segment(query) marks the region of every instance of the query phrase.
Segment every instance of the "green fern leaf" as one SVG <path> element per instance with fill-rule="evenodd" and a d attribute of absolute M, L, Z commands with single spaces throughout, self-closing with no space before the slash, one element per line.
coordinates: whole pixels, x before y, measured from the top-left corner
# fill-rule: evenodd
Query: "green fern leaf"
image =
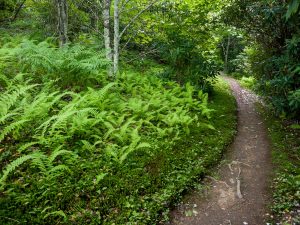
<path fill-rule="evenodd" d="M 22 120 L 15 122 L 6 127 L 1 131 L 0 136 L 0 143 L 5 137 L 5 136 L 12 132 L 13 130 L 21 128 L 24 123 L 28 122 L 28 120 Z"/>
<path fill-rule="evenodd" d="M 31 155 L 24 155 L 26 156 L 21 156 L 21 157 L 13 161 L 5 167 L 5 169 L 3 173 L 3 175 L 0 179 L 0 184 L 3 185 L 4 185 L 5 182 L 9 174 L 13 172 L 14 171 L 16 171 L 14 170 L 25 162 L 33 158 L 33 156 Z"/>

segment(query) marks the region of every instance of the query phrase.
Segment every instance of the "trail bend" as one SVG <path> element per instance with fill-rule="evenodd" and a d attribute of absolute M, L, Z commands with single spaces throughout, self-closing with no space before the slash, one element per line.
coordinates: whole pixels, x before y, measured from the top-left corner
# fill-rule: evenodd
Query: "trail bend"
<path fill-rule="evenodd" d="M 227 77 L 223 77 L 230 85 L 232 92 L 236 99 L 238 108 L 238 121 L 237 134 L 225 157 L 218 170 L 219 178 L 210 177 L 205 179 L 209 188 L 203 192 L 195 191 L 187 195 L 179 206 L 171 212 L 171 220 L 169 224 L 177 225 L 264 225 L 267 212 L 267 205 L 269 201 L 269 190 L 270 176 L 272 168 L 271 163 L 271 156 L 267 132 L 262 119 L 256 110 L 255 104 L 258 100 L 257 96 L 249 91 L 242 88 L 235 79 Z"/>

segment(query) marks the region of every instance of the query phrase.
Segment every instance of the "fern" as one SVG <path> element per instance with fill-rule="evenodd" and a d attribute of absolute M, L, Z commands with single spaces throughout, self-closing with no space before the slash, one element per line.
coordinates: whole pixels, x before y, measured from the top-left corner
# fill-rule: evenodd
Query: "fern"
<path fill-rule="evenodd" d="M 73 152 L 66 150 L 60 150 L 62 146 L 58 147 L 60 148 L 55 149 L 49 157 L 49 162 L 52 163 L 53 163 L 54 160 L 59 156 L 69 154 L 73 154 Z"/>
<path fill-rule="evenodd" d="M 58 165 L 53 167 L 48 171 L 49 177 L 51 174 L 51 178 L 55 178 L 55 177 L 63 175 L 59 172 L 64 171 L 65 171 L 69 173 L 70 175 L 72 172 L 69 168 L 68 166 L 64 165 Z"/>
<path fill-rule="evenodd" d="M 124 163 L 124 162 L 127 158 L 129 154 L 141 148 L 149 148 L 152 146 L 148 143 L 139 143 L 139 142 L 141 138 L 138 133 L 137 129 L 135 129 L 132 133 L 131 138 L 132 136 L 131 144 L 128 146 L 124 146 L 119 154 L 118 161 L 120 164 Z"/>
<path fill-rule="evenodd" d="M 44 216 L 44 220 L 45 219 L 51 216 L 59 216 L 63 217 L 66 222 L 67 218 L 67 217 L 65 213 L 61 210 L 57 211 L 56 211 L 49 213 L 48 213 Z"/>
<path fill-rule="evenodd" d="M 102 173 L 98 175 L 97 174 L 95 183 L 96 185 L 99 184 L 100 181 L 104 179 L 104 177 L 108 174 L 106 173 Z"/>
<path fill-rule="evenodd" d="M 14 122 L 9 125 L 2 130 L 0 134 L 0 142 L 3 141 L 6 136 L 13 131 L 16 130 L 20 129 L 24 123 L 28 122 L 28 120 L 19 120 L 21 121 Z"/>
<path fill-rule="evenodd" d="M 39 143 L 40 142 L 29 142 L 25 144 L 20 147 L 19 146 L 18 152 L 21 153 L 30 147 L 35 145 Z"/>
<path fill-rule="evenodd" d="M 95 146 L 93 145 L 89 142 L 85 140 L 81 140 L 81 141 L 83 144 L 84 149 L 89 150 L 87 151 L 93 152 L 95 150 Z"/>
<path fill-rule="evenodd" d="M 7 87 L 11 85 L 11 82 L 9 78 L 3 74 L 2 75 L 0 71 L 0 84 L 3 88 Z M 0 90 L 1 92 L 1 87 Z"/>
<path fill-rule="evenodd" d="M 13 200 L 25 206 L 22 210 L 27 216 L 33 208 L 38 222 L 60 223 L 63 218 L 72 211 L 72 218 L 77 224 L 76 206 L 80 211 L 86 217 L 86 197 L 91 198 L 92 207 L 99 207 L 99 211 L 108 205 L 106 188 L 110 188 L 115 185 L 116 177 L 132 169 L 143 170 L 145 163 L 157 158 L 166 147 L 171 155 L 170 147 L 185 135 L 189 134 L 196 123 L 205 129 L 213 129 L 208 121 L 211 111 L 208 106 L 208 96 L 201 92 L 197 93 L 195 87 L 189 84 L 182 87 L 174 82 L 164 82 L 154 76 L 144 76 L 134 73 L 122 73 L 115 82 L 110 82 L 103 76 L 107 62 L 101 52 L 78 45 L 72 45 L 57 49 L 47 42 L 40 43 L 25 40 L 21 44 L 17 43 L 0 50 L 1 72 L 12 71 L 12 74 L 0 76 L 1 93 L 0 100 L 0 141 L 6 140 L 4 159 L 12 161 L 5 168 L 0 179 L 1 189 L 8 188 L 3 202 Z M 20 166 L 22 167 L 22 178 L 8 179 L 14 172 Z M 144 150 L 146 154 L 135 154 Z M 11 208 L 18 211 L 18 205 Z M 21 157 L 10 159 L 17 154 Z M 13 71 L 22 71 L 15 75 Z M 160 148 L 162 142 L 164 149 Z M 21 166 L 27 161 L 26 166 Z"/>
<path fill-rule="evenodd" d="M 18 115 L 20 115 L 20 113 L 15 112 L 11 112 L 9 113 L 8 113 L 0 118 L 0 124 L 4 124 L 6 121 L 8 119 L 12 117 L 14 117 Z"/>
<path fill-rule="evenodd" d="M 9 175 L 11 173 L 15 171 L 17 167 L 18 167 L 27 161 L 33 158 L 33 156 L 31 155 L 24 155 L 26 156 L 21 156 L 21 157 L 13 161 L 5 167 L 2 177 L 0 178 L 0 182 L 1 186 L 3 186 Z"/>
<path fill-rule="evenodd" d="M 12 106 L 14 106 L 17 102 L 20 96 L 24 95 L 28 90 L 30 90 L 39 85 L 35 84 L 37 85 L 28 85 L 22 86 L 24 85 L 18 85 L 10 90 L 10 89 L 1 95 L 0 100 L 0 115 L 1 117 L 6 115 Z"/>

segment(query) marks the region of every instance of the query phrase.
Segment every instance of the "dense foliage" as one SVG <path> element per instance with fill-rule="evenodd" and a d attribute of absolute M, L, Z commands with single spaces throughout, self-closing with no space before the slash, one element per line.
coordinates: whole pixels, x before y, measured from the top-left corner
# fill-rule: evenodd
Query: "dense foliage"
<path fill-rule="evenodd" d="M 300 41 L 299 26 L 299 0 L 283 1 L 275 1 L 271 0 L 263 1 L 245 1 L 235 0 L 227 8 L 224 13 L 225 22 L 236 27 L 246 31 L 249 37 L 248 42 L 248 46 L 243 54 L 239 58 L 240 62 L 244 65 L 245 72 L 252 73 L 258 78 L 258 87 L 262 94 L 266 96 L 275 108 L 278 115 L 294 117 L 299 118 L 300 112 L 300 101 L 299 90 L 300 86 L 299 71 Z"/>
<path fill-rule="evenodd" d="M 233 137 L 235 126 L 235 103 L 226 85 L 216 78 L 221 70 L 239 78 L 242 85 L 258 92 L 272 105 L 277 116 L 284 118 L 300 119 L 300 41 L 299 24 L 300 1 L 250 0 L 29 0 L 0 0 L 0 216 L 0 224 L 152 224 L 166 219 L 169 204 L 176 201 L 177 196 L 221 157 L 224 147 Z M 298 200 L 299 172 L 295 167 L 296 163 L 287 162 L 276 176 L 273 210 L 277 213 L 292 210 Z M 300 155 L 291 144 L 293 161 Z M 278 126 L 268 126 L 272 132 Z M 287 133 L 293 134 L 294 130 L 288 129 Z"/>
<path fill-rule="evenodd" d="M 120 0 L 120 32 L 130 24 L 129 27 L 121 38 L 120 53 L 123 54 L 126 49 L 135 50 L 139 50 L 142 57 L 149 56 L 155 57 L 160 62 L 171 66 L 162 74 L 164 78 L 175 80 L 180 83 L 189 82 L 202 88 L 207 91 L 211 91 L 211 86 L 208 78 L 212 78 L 216 76 L 221 67 L 219 51 L 216 47 L 218 41 L 214 36 L 214 14 L 225 4 L 221 1 L 207 2 L 202 0 L 194 1 L 152 1 L 156 3 L 146 11 L 150 1 L 128 1 Z M 97 1 L 88 1 L 76 0 L 74 1 L 67 1 L 68 9 L 68 37 L 70 41 L 78 41 L 79 38 L 85 41 L 92 35 L 98 42 L 98 47 L 103 48 L 103 22 L 100 17 L 104 6 Z M 28 0 L 24 4 L 19 13 L 20 20 L 8 26 L 21 28 L 27 32 L 36 39 L 42 41 L 49 36 L 53 36 L 57 40 L 58 26 L 57 10 L 54 1 L 38 1 Z M 20 0 L 10 4 L 15 8 L 20 4 Z M 111 27 L 113 23 L 113 15 L 111 15 Z M 138 15 L 137 19 L 131 20 Z"/>
<path fill-rule="evenodd" d="M 182 84 L 183 83 L 189 81 L 205 90 L 209 91 L 211 87 L 208 78 L 213 78 L 217 75 L 221 67 L 219 61 L 219 54 L 216 48 L 217 42 L 212 35 L 213 31 L 213 17 L 209 14 L 218 9 L 220 3 L 216 1 L 210 4 L 204 1 L 197 1 L 192 3 L 184 1 L 180 2 L 172 1 L 166 1 L 155 6 L 151 11 L 152 14 L 146 15 L 143 19 L 149 24 L 146 28 L 142 28 L 141 34 L 135 41 L 133 47 L 140 46 L 147 51 L 155 49 L 154 54 L 152 54 L 162 62 L 171 66 L 162 74 L 164 78 L 172 79 Z M 156 20 L 160 17 L 160 21 Z"/>
<path fill-rule="evenodd" d="M 26 40 L 19 44 L 8 43 L 1 50 L 1 74 L 0 78 L 1 90 L 0 104 L 1 142 L 1 168 L 3 172 L 0 179 L 1 191 L 1 214 L 0 219 L 5 225 L 13 222 L 46 224 L 53 223 L 78 224 L 147 223 L 154 220 L 176 194 L 184 190 L 187 183 L 205 171 L 205 167 L 216 161 L 220 157 L 223 146 L 229 141 L 232 134 L 232 126 L 223 138 L 218 140 L 217 145 L 212 146 L 203 139 L 204 132 L 214 134 L 214 128 L 208 120 L 213 112 L 207 105 L 207 95 L 188 84 L 182 87 L 173 82 L 164 82 L 152 75 L 142 75 L 132 72 L 126 72 L 113 82 L 108 81 L 100 67 L 108 63 L 97 54 L 78 45 L 57 49 L 47 42 L 37 43 Z M 184 136 L 191 136 L 195 138 L 191 143 L 183 143 Z M 216 135 L 211 136 L 216 139 Z"/>

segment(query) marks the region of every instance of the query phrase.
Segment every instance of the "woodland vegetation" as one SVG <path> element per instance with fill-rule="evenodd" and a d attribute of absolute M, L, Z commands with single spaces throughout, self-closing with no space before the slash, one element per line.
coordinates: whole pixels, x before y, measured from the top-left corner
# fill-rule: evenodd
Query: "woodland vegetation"
<path fill-rule="evenodd" d="M 272 208 L 275 214 L 282 215 L 296 207 L 300 199 L 299 142 L 300 96 L 300 1 L 244 0 L 71 0 L 0 0 L 0 171 L 0 224 L 153 224 L 167 221 L 169 207 L 177 201 L 181 193 L 191 186 L 221 159 L 223 152 L 234 136 L 236 127 L 236 105 L 227 85 L 217 76 L 222 72 L 233 76 L 240 80 L 241 84 L 254 90 L 261 95 L 274 115 L 267 113 L 269 118 L 276 118 L 287 127 L 280 135 L 291 133 L 288 139 L 293 151 L 285 152 L 283 139 L 273 138 L 281 150 L 276 159 L 286 162 L 278 171 Z M 272 137 L 276 136 L 274 126 L 268 119 Z"/>

